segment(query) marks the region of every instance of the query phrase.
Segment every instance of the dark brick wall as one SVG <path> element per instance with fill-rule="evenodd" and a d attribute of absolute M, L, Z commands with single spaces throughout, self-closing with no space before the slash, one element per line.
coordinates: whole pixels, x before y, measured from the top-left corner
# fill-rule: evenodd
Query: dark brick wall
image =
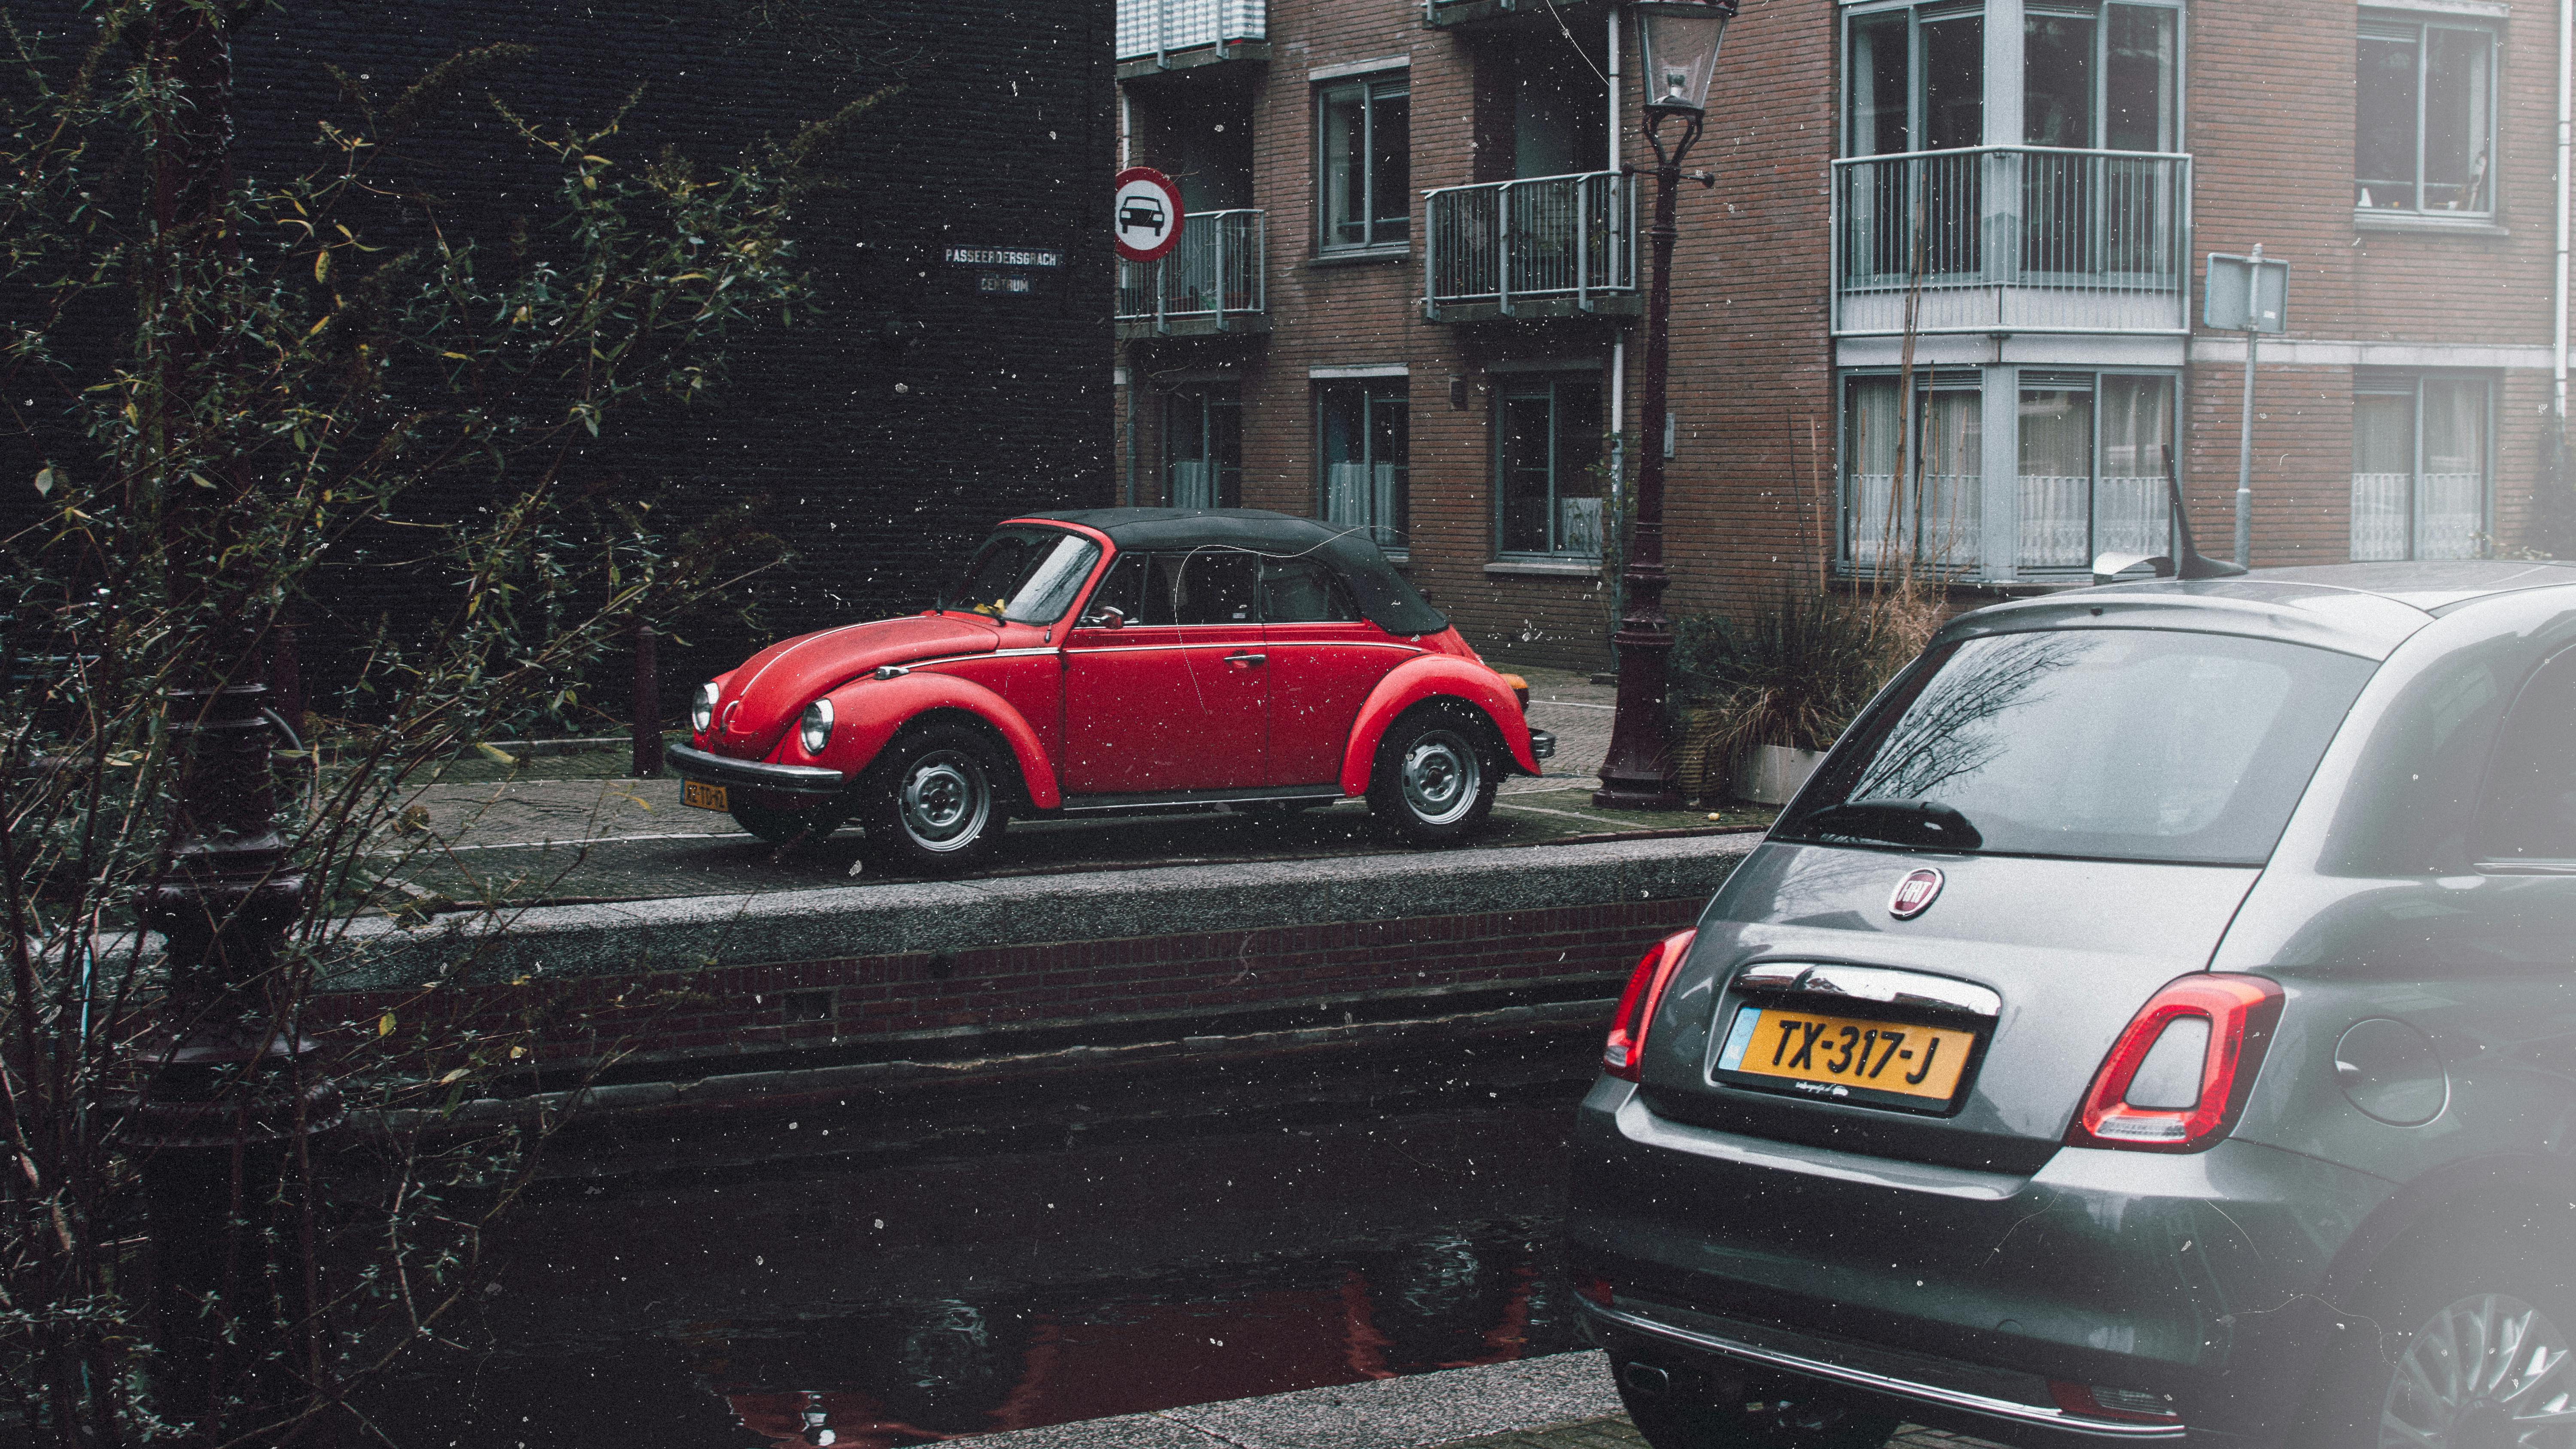
<path fill-rule="evenodd" d="M 1015 511 L 1108 502 L 1112 483 L 1108 241 L 1096 209 L 1114 154 L 1110 0 L 999 10 L 922 0 L 643 0 L 615 5 L 569 0 L 304 0 L 272 8 L 239 39 L 240 170 L 248 179 L 312 163 L 316 119 L 343 113 L 327 64 L 388 95 L 454 51 L 507 40 L 537 48 L 488 82 L 512 106 L 539 124 L 598 126 L 641 91 L 620 132 L 593 149 L 633 168 L 670 146 L 706 164 L 728 160 L 885 85 L 898 87 L 822 165 L 829 187 L 803 201 L 793 232 L 815 293 L 788 326 L 769 326 L 732 343 L 730 379 L 710 401 L 684 409 L 656 400 L 614 421 L 601 447 L 576 462 L 573 483 L 691 506 L 756 499 L 761 520 L 797 551 L 793 562 L 754 584 L 771 637 L 915 606 L 989 521 Z M 414 176 L 470 198 L 450 220 L 497 243 L 513 218 L 548 214 L 552 187 L 477 96 L 463 100 L 405 145 Z M 410 592 L 341 588 L 307 646 L 322 656 L 384 614 L 444 608 L 450 599 L 425 587 Z M 979 269 L 942 260 L 948 244 L 1049 248 L 1064 258 L 1025 296 L 979 292 Z M 759 641 L 712 626 L 661 652 L 670 700 Z"/>
<path fill-rule="evenodd" d="M 443 1041 L 466 1040 L 454 1028 L 471 1028 L 491 1051 L 521 1046 L 531 1067 L 585 1062 L 607 1053 L 666 1062 L 686 1074 L 725 1070 L 720 1059 L 892 1041 L 908 1033 L 1065 1028 L 1162 1016 L 1183 1033 L 1224 1032 L 1230 1017 L 1322 1000 L 1355 1003 L 1447 989 L 1489 990 L 1592 977 L 1610 995 L 1649 943 L 1691 924 L 1702 904 L 1694 894 L 1666 899 L 1384 921 L 1334 923 L 1194 935 L 998 947 L 937 956 L 914 954 L 719 966 L 697 971 L 326 995 L 317 1004 L 318 1017 L 364 1032 L 390 1013 L 397 1049 L 424 1020 Z"/>

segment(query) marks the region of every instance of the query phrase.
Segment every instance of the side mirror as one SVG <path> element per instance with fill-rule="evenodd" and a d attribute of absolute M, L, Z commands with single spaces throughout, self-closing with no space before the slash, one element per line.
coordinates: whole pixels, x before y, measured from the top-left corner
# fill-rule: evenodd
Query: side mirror
<path fill-rule="evenodd" d="M 1104 606 L 1080 618 L 1080 626 L 1088 628 L 1122 629 L 1127 621 L 1125 614 L 1114 606 Z"/>

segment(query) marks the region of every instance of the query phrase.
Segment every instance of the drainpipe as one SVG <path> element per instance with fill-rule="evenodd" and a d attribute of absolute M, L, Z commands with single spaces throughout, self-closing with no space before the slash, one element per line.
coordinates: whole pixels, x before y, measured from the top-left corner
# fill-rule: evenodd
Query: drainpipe
<path fill-rule="evenodd" d="M 1621 89 L 1620 6 L 1611 6 L 1606 18 L 1606 77 L 1607 87 L 1606 170 L 1616 175 L 1621 168 Z M 1612 423 L 1613 510 L 1625 506 L 1618 492 L 1624 472 L 1626 431 L 1624 404 L 1625 358 L 1625 331 L 1614 332 L 1610 377 L 1609 415 Z M 1614 213 L 1626 200 L 1624 185 L 1610 197 Z M 1633 289 L 1635 281 L 1632 267 L 1628 281 Z M 2575 5 L 2576 0 L 2561 0 Z"/>
<path fill-rule="evenodd" d="M 2576 121 L 2576 110 L 2571 110 L 2571 56 L 2576 56 L 2576 0 L 2559 0 L 2556 155 L 2557 186 L 2553 358 L 2553 418 L 2562 451 L 2568 414 L 2570 281 L 2570 199 L 2571 123 Z"/>

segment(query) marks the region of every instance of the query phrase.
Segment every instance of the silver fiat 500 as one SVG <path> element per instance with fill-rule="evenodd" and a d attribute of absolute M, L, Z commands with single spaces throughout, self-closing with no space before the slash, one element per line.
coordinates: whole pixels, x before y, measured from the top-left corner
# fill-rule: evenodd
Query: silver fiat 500
<path fill-rule="evenodd" d="M 2280 569 L 2227 578 L 2139 581 L 1995 606 L 1955 619 L 1860 718 L 1698 922 L 1641 962 L 1574 1134 L 1570 1238 L 1577 1291 L 1638 1424 L 1657 1449 L 1751 1442 L 1874 1445 L 1901 1419 L 2017 1442 L 2183 1441 L 2409 1449 L 2572 1449 L 2576 1437 L 2576 659 L 2576 566 L 2483 561 Z"/>

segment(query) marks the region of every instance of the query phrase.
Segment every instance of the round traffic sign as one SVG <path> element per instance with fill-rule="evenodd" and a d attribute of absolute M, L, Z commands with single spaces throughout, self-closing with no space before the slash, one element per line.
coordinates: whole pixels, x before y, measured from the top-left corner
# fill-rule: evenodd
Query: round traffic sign
<path fill-rule="evenodd" d="M 1153 262 L 1168 253 L 1180 239 L 1184 220 L 1180 195 L 1174 181 L 1156 169 L 1139 166 L 1121 171 L 1116 177 L 1113 234 L 1118 256 L 1136 262 Z"/>

